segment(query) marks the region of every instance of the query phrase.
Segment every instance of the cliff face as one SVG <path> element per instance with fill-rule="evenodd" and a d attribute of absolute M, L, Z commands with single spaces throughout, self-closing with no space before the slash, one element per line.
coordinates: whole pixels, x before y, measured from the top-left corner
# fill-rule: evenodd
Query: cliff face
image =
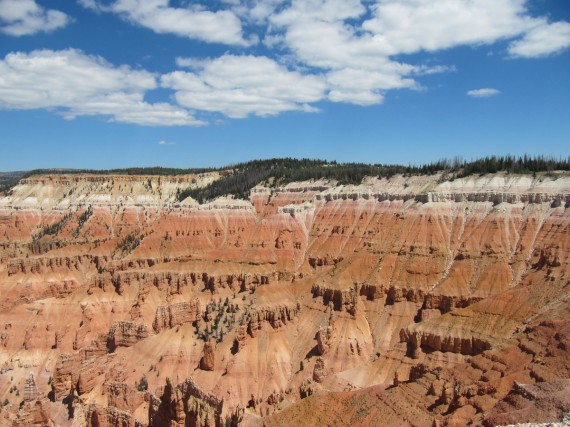
<path fill-rule="evenodd" d="M 281 425 L 295 421 L 301 424 L 337 416 L 347 424 L 368 425 L 374 418 L 456 424 L 554 420 L 570 409 L 564 398 L 570 387 L 560 379 L 569 377 L 570 261 L 570 179 L 499 175 L 467 178 L 441 183 L 438 176 L 364 180 L 363 185 L 342 187 L 327 182 L 294 183 L 278 189 L 255 187 L 250 202 L 222 198 L 205 205 L 175 199 L 178 189 L 205 185 L 218 177 L 216 173 L 182 177 L 42 176 L 25 179 L 0 201 L 0 399 L 8 402 L 0 412 L 7 423 L 24 425 L 33 418 L 63 425 L 218 425 L 226 423 Z M 20 412 L 17 391 L 31 397 L 30 372 L 34 380 L 33 395 Z M 339 407 L 334 413 L 319 412 L 321 407 Z M 314 399 L 301 399 L 318 391 Z"/>

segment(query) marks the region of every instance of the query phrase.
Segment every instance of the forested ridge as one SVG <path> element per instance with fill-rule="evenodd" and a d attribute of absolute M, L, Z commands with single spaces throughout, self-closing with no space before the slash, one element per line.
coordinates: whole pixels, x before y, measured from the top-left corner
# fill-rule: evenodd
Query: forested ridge
<path fill-rule="evenodd" d="M 177 198 L 181 201 L 189 196 L 201 203 L 223 195 L 232 195 L 236 198 L 247 199 L 251 188 L 263 181 L 271 186 L 285 185 L 290 182 L 321 179 L 334 180 L 339 184 L 360 184 L 365 176 L 389 178 L 397 174 L 412 175 L 431 175 L 442 172 L 446 179 L 453 179 L 475 174 L 497 173 L 501 171 L 516 174 L 526 174 L 540 172 L 570 171 L 570 157 L 565 159 L 541 156 L 524 156 L 520 157 L 510 156 L 490 156 L 476 160 L 466 161 L 460 158 L 441 160 L 419 166 L 413 166 L 355 163 L 341 163 L 307 159 L 280 159 L 258 160 L 238 164 L 228 167 L 233 172 L 203 188 L 191 188 L 179 191 Z"/>
<path fill-rule="evenodd" d="M 570 171 L 570 156 L 566 158 L 557 158 L 550 156 L 508 156 L 490 156 L 468 161 L 458 157 L 451 159 L 444 159 L 420 165 L 345 163 L 315 159 L 278 158 L 243 162 L 219 168 L 190 168 L 186 169 L 157 167 L 142 167 L 101 170 L 79 169 L 37 169 L 26 172 L 5 173 L 1 185 L 0 191 L 9 189 L 21 178 L 44 174 L 142 175 L 171 176 L 212 172 L 224 172 L 221 178 L 202 188 L 193 188 L 179 189 L 176 198 L 180 201 L 190 196 L 202 204 L 223 195 L 232 195 L 236 198 L 247 199 L 252 188 L 261 182 L 274 187 L 297 181 L 316 180 L 322 179 L 335 181 L 339 184 L 359 184 L 365 176 L 389 178 L 397 174 L 412 175 L 430 175 L 443 172 L 443 179 L 453 179 L 475 174 L 482 174 L 502 172 L 517 174 L 527 174 L 543 172 L 550 173 L 557 171 Z"/>

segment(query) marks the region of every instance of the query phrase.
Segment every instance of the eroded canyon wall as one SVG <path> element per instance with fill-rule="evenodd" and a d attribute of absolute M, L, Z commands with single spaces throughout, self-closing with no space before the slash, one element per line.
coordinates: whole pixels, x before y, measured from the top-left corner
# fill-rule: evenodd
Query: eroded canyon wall
<path fill-rule="evenodd" d="M 220 176 L 211 173 L 182 177 L 60 175 L 27 177 L 0 200 L 0 376 L 1 422 L 10 425 L 88 425 L 93 426 L 152 425 L 286 425 L 290 423 L 335 422 L 365 425 L 378 418 L 411 425 L 463 425 L 467 421 L 490 425 L 510 422 L 554 420 L 569 410 L 570 270 L 570 177 L 493 175 L 444 181 L 438 176 L 368 178 L 359 186 L 339 186 L 325 181 L 293 183 L 281 188 L 255 187 L 248 202 L 224 197 L 201 206 L 191 199 L 176 201 L 177 192 L 191 186 L 205 186 Z"/>

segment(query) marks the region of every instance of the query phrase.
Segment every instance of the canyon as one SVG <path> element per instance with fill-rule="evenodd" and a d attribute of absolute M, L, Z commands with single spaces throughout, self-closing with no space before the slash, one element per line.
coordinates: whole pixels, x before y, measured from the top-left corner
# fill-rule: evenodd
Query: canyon
<path fill-rule="evenodd" d="M 274 426 L 307 425 L 489 426 L 528 422 L 560 421 L 570 410 L 570 177 L 567 173 L 509 174 L 503 172 L 449 179 L 441 174 L 381 178 L 367 177 L 358 185 L 343 185 L 323 179 L 273 186 L 263 182 L 251 189 L 249 201 L 223 196 L 202 204 L 189 197 L 178 201 L 180 190 L 209 186 L 223 175 L 218 171 L 176 176 L 49 174 L 27 176 L 0 198 L 0 426 Z"/>

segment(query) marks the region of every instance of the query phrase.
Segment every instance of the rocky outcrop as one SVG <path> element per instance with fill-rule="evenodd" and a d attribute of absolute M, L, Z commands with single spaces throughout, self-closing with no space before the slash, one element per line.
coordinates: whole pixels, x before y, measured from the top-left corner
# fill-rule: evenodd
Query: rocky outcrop
<path fill-rule="evenodd" d="M 13 259 L 8 262 L 7 271 L 9 276 L 14 275 L 19 273 L 24 274 L 44 274 L 48 272 L 61 271 L 67 272 L 71 270 L 82 270 L 95 267 L 95 260 L 93 256 L 89 255 L 75 255 L 77 256 L 53 257 L 42 257 L 19 259 Z"/>
<path fill-rule="evenodd" d="M 91 358 L 87 360 L 84 360 L 80 363 L 77 381 L 76 391 L 80 395 L 91 392 L 94 388 L 96 384 L 99 374 L 99 368 L 95 362 L 95 358 Z"/>
<path fill-rule="evenodd" d="M 155 318 L 153 324 L 153 329 L 157 333 L 166 328 L 171 328 L 188 323 L 192 323 L 197 321 L 201 314 L 201 307 L 199 299 L 197 298 L 191 301 L 177 303 L 166 306 L 157 307 Z"/>
<path fill-rule="evenodd" d="M 306 380 L 300 385 L 299 390 L 300 398 L 303 399 L 308 397 L 314 394 L 315 390 L 311 383 L 311 379 L 307 380 Z"/>
<path fill-rule="evenodd" d="M 246 311 L 242 324 L 238 325 L 235 330 L 235 336 L 232 351 L 235 354 L 245 347 L 249 336 L 255 338 L 262 329 L 264 324 L 269 324 L 275 330 L 279 329 L 295 319 L 299 314 L 301 307 L 300 303 L 291 306 L 281 305 L 269 307 L 265 306 L 255 309 Z"/>
<path fill-rule="evenodd" d="M 341 200 L 374 200 L 379 202 L 390 201 L 401 201 L 405 202 L 411 200 L 422 203 L 437 203 L 452 202 L 456 203 L 469 202 L 476 202 L 481 203 L 490 202 L 494 204 L 505 203 L 513 204 L 524 203 L 529 203 L 536 204 L 547 203 L 551 204 L 555 207 L 559 206 L 563 206 L 570 201 L 570 194 L 566 193 L 546 192 L 531 192 L 479 191 L 460 190 L 458 191 L 444 191 L 446 190 L 423 192 L 386 192 L 370 190 L 355 191 L 350 188 L 340 190 L 335 189 L 327 191 L 323 194 L 315 194 L 315 200 L 329 202 Z"/>
<path fill-rule="evenodd" d="M 151 395 L 149 411 L 149 427 L 160 427 L 164 426 L 181 427 L 188 425 L 192 425 L 198 427 L 216 427 L 221 426 L 221 416 L 223 408 L 223 401 L 214 396 L 204 392 L 197 386 L 191 378 L 174 387 L 170 379 L 166 379 L 166 384 L 159 397 Z"/>
<path fill-rule="evenodd" d="M 386 294 L 384 287 L 380 285 L 375 285 L 367 283 L 363 283 L 360 287 L 359 291 L 359 295 L 367 298 L 365 299 L 372 301 L 383 298 Z"/>
<path fill-rule="evenodd" d="M 215 366 L 215 342 L 209 339 L 204 345 L 202 352 L 202 356 L 200 360 L 199 365 L 200 369 L 206 371 L 213 371 Z"/>
<path fill-rule="evenodd" d="M 135 427 L 135 420 L 130 412 L 121 410 L 111 406 L 105 407 L 96 404 L 92 404 L 87 406 L 86 415 L 86 427 Z"/>
<path fill-rule="evenodd" d="M 163 258 L 158 260 L 140 259 L 127 262 L 116 262 L 110 263 L 104 268 L 112 273 L 110 276 L 97 277 L 93 278 L 90 287 L 97 287 L 104 290 L 113 289 L 121 296 L 126 288 L 136 285 L 143 287 L 154 287 L 170 295 L 183 293 L 185 286 L 199 286 L 213 293 L 217 293 L 219 289 L 229 289 L 242 292 L 254 289 L 258 286 L 269 284 L 274 273 L 216 274 L 208 272 L 150 272 L 137 270 L 143 269 L 159 263 L 177 261 L 173 259 Z"/>
<path fill-rule="evenodd" d="M 144 401 L 144 394 L 135 390 L 126 383 L 111 381 L 107 383 L 107 390 L 108 406 L 113 407 L 119 410 L 133 413 L 132 412 Z"/>
<path fill-rule="evenodd" d="M 429 293 L 423 290 L 412 287 L 409 288 L 397 286 L 385 286 L 377 284 L 365 283 L 359 284 L 355 283 L 352 288 L 346 289 L 339 289 L 321 284 L 314 284 L 312 288 L 313 297 L 322 297 L 324 306 L 332 302 L 335 310 L 339 311 L 343 308 L 349 312 L 353 312 L 357 303 L 357 296 L 361 296 L 371 301 L 379 299 L 385 298 L 385 303 L 391 305 L 396 303 L 405 301 L 422 304 L 425 309 L 437 309 L 444 313 L 448 312 L 455 308 L 464 308 L 482 299 L 481 297 L 465 296 L 453 296 Z"/>
<path fill-rule="evenodd" d="M 300 303 L 293 306 L 285 306 L 263 307 L 258 308 L 249 312 L 247 323 L 247 331 L 252 337 L 256 336 L 258 330 L 262 328 L 263 323 L 269 323 L 273 329 L 277 329 L 285 325 L 296 317 L 297 317 L 301 308 Z"/>
<path fill-rule="evenodd" d="M 146 338 L 150 335 L 147 325 L 141 324 L 136 324 L 132 322 L 120 321 L 112 324 L 107 337 L 107 346 L 110 352 L 114 352 L 117 347 L 129 347 Z"/>
<path fill-rule="evenodd" d="M 61 400 L 70 394 L 70 392 L 76 388 L 80 370 L 81 363 L 79 358 L 76 356 L 60 354 L 57 361 L 51 385 L 55 400 Z"/>
<path fill-rule="evenodd" d="M 407 301 L 416 303 L 420 303 L 424 301 L 426 296 L 425 292 L 420 289 L 409 288 L 405 288 L 399 287 L 391 286 L 386 289 L 386 304 L 393 304 L 398 302 Z"/>
<path fill-rule="evenodd" d="M 140 270 L 149 269 L 156 265 L 168 263 L 178 260 L 176 257 L 162 256 L 155 256 L 157 257 L 139 258 L 133 258 L 114 260 L 110 260 L 102 261 L 100 258 L 98 264 L 99 268 L 114 275 L 117 272 L 129 270 Z M 140 273 L 135 273 L 139 278 Z"/>
<path fill-rule="evenodd" d="M 99 368 L 95 362 L 95 358 L 84 359 L 85 353 L 72 355 L 60 354 L 57 361 L 51 384 L 52 391 L 56 400 L 61 400 L 76 391 L 79 396 L 92 391 L 96 384 L 97 379 L 99 375 Z"/>
<path fill-rule="evenodd" d="M 333 329 L 330 325 L 324 329 L 320 328 L 316 335 L 317 345 L 317 350 L 320 355 L 322 355 L 327 351 L 330 346 L 330 342 L 332 338 Z"/>
<path fill-rule="evenodd" d="M 50 418 L 50 408 L 48 403 L 44 400 L 38 400 L 25 401 L 21 402 L 18 413 L 15 420 L 10 424 L 6 412 L 2 416 L 2 425 L 9 425 L 14 427 L 43 426 L 52 426 L 53 424 Z"/>
<path fill-rule="evenodd" d="M 554 207 L 563 206 L 570 201 L 570 194 L 565 194 L 533 192 L 524 193 L 504 192 L 430 192 L 424 195 L 421 195 L 416 199 L 424 203 L 439 202 L 480 202 L 478 203 L 490 202 L 494 204 L 505 203 L 513 204 L 524 203 L 530 203 L 534 204 L 549 203 Z"/>
<path fill-rule="evenodd" d="M 236 328 L 236 332 L 234 341 L 232 349 L 232 353 L 236 353 L 243 349 L 245 347 L 247 339 L 247 325 L 243 324 L 244 325 L 238 325 Z"/>
<path fill-rule="evenodd" d="M 315 382 L 319 383 L 323 382 L 324 379 L 327 373 L 326 372 L 325 363 L 323 358 L 322 357 L 318 357 L 315 362 L 315 364 L 312 377 Z"/>
<path fill-rule="evenodd" d="M 358 301 L 359 292 L 358 289 L 358 285 L 356 284 L 348 290 L 331 288 L 324 285 L 314 284 L 311 290 L 314 298 L 318 297 L 322 297 L 323 301 L 323 304 L 327 306 L 332 303 L 334 310 L 338 311 L 345 310 L 354 315 Z"/>
<path fill-rule="evenodd" d="M 411 358 L 418 358 L 423 348 L 436 351 L 459 353 L 465 355 L 476 355 L 491 348 L 491 344 L 483 339 L 478 338 L 473 336 L 469 337 L 460 337 L 448 335 L 441 335 L 435 332 L 423 332 L 413 331 L 409 328 L 405 328 L 400 331 L 400 340 L 408 344 L 408 351 Z"/>
<path fill-rule="evenodd" d="M 324 256 L 326 257 L 309 257 L 308 260 L 310 266 L 314 268 L 319 267 L 328 266 L 332 266 L 337 264 L 342 261 L 342 257 L 335 258 L 328 256 Z"/>
<path fill-rule="evenodd" d="M 428 294 L 425 298 L 425 309 L 437 309 L 444 313 L 448 312 L 455 308 L 463 308 L 482 300 L 483 298 L 479 297 L 465 296 L 453 296 L 432 294 Z"/>
<path fill-rule="evenodd" d="M 38 397 L 39 393 L 33 373 L 30 373 L 28 377 L 27 377 L 25 381 L 24 392 L 24 401 L 28 402 L 34 400 Z"/>

